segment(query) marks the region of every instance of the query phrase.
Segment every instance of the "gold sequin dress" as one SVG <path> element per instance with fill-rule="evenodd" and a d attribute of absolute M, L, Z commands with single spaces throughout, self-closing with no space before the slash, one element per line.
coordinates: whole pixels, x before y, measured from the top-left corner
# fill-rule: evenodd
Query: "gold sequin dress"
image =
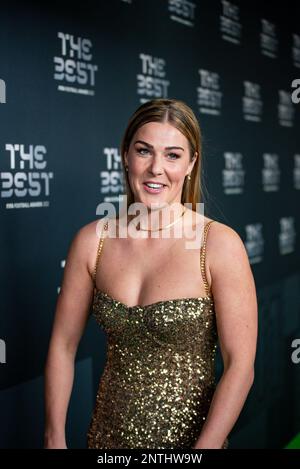
<path fill-rule="evenodd" d="M 205 275 L 205 242 L 211 221 L 206 224 L 204 231 L 204 241 L 200 253 L 200 266 L 207 294 L 205 297 L 176 299 L 160 301 L 144 306 L 128 306 L 97 289 L 95 281 L 97 266 L 104 239 L 100 237 L 94 273 L 95 291 L 93 305 L 93 314 L 97 322 L 107 335 L 107 354 L 105 367 L 99 383 L 95 406 L 87 436 L 87 448 L 107 449 L 118 448 L 170 449 L 175 448 L 191 448 L 198 438 L 207 415 L 215 388 L 214 361 L 217 344 L 217 336 L 213 297 L 210 292 Z M 227 438 L 223 447 L 227 447 Z"/>

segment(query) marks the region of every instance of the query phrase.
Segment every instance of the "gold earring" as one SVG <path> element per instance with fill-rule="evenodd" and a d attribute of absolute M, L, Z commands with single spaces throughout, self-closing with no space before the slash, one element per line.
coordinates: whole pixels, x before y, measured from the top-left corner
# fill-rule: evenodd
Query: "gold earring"
<path fill-rule="evenodd" d="M 189 181 L 190 179 L 191 181 L 191 175 L 190 174 L 187 176 Z"/>

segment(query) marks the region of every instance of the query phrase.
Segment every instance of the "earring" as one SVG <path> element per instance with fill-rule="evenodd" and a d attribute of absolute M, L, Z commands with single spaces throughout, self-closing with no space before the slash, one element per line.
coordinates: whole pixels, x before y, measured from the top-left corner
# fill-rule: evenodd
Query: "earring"
<path fill-rule="evenodd" d="M 191 175 L 190 174 L 187 176 L 189 181 L 190 179 L 191 181 Z"/>
<path fill-rule="evenodd" d="M 128 171 L 128 166 L 125 166 L 125 170 Z"/>

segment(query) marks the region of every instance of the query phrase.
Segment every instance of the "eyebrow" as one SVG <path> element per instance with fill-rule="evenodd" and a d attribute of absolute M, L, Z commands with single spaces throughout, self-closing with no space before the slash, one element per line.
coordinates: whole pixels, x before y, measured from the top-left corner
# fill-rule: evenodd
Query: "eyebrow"
<path fill-rule="evenodd" d="M 137 144 L 135 143 L 140 143 L 145 145 L 150 148 L 154 148 L 153 145 L 150 144 L 146 142 L 141 140 L 138 140 L 133 143 Z M 180 149 L 184 151 L 184 148 L 177 146 L 169 146 L 164 148 L 168 150 L 173 149 Z"/>

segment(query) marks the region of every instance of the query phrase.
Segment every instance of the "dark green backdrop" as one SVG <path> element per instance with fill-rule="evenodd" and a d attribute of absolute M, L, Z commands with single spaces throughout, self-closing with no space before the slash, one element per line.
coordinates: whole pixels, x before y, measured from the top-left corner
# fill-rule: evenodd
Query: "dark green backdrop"
<path fill-rule="evenodd" d="M 300 430 L 300 364 L 291 362 L 292 341 L 300 336 L 300 255 L 299 232 L 300 156 L 299 105 L 293 104 L 290 98 L 292 80 L 300 77 L 300 39 L 299 12 L 292 1 L 279 4 L 250 1 L 240 2 L 164 0 L 97 1 L 42 4 L 31 2 L 0 2 L 0 78 L 6 83 L 6 103 L 0 104 L 0 223 L 0 283 L 1 301 L 0 336 L 6 347 L 6 363 L 0 364 L 1 389 L 0 394 L 0 447 L 41 447 L 43 440 L 43 370 L 58 291 L 62 277 L 64 262 L 71 239 L 80 227 L 97 218 L 96 207 L 101 201 L 117 201 L 122 192 L 119 144 L 130 115 L 143 101 L 156 97 L 178 98 L 190 105 L 199 119 L 204 139 L 203 155 L 206 215 L 234 227 L 245 242 L 256 282 L 259 302 L 259 336 L 255 383 L 230 439 L 232 448 L 281 448 Z M 105 337 L 91 318 L 78 350 L 75 382 L 69 411 L 67 431 L 69 447 L 84 447 L 86 433 L 105 356 Z M 221 372 L 219 360 L 216 372 Z"/>

